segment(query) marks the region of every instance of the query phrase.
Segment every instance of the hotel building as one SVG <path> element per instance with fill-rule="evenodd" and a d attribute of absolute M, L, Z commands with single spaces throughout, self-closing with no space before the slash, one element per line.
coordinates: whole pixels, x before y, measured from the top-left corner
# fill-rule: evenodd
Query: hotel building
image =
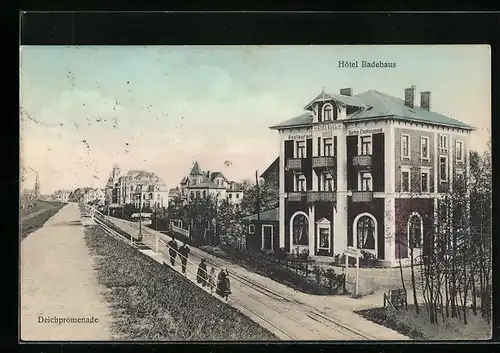
<path fill-rule="evenodd" d="M 415 87 L 404 89 L 404 100 L 372 90 L 354 96 L 350 88 L 341 89 L 339 94 L 328 94 L 323 92 L 305 107 L 306 113 L 269 128 L 279 131 L 280 142 L 279 175 L 280 198 L 279 203 L 279 245 L 288 252 L 307 249 L 312 257 L 327 259 L 344 252 L 347 246 L 352 246 L 372 253 L 383 266 L 397 266 L 399 257 L 407 262 L 408 248 L 396 244 L 408 244 L 409 236 L 417 252 L 426 246 L 426 235 L 433 226 L 439 198 L 442 193 L 453 190 L 453 181 L 460 177 L 467 177 L 469 172 L 468 143 L 472 127 L 453 118 L 431 111 L 431 92 L 421 92 L 420 106 L 415 105 Z"/>

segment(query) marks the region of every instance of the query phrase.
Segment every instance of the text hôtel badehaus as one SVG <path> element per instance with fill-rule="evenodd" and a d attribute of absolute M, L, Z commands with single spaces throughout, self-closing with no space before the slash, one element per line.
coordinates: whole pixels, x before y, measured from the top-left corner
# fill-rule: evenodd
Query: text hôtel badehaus
<path fill-rule="evenodd" d="M 354 60 L 356 61 L 350 61 L 340 60 L 338 63 L 338 67 L 341 68 L 360 68 L 358 67 L 365 68 L 396 68 L 396 63 L 394 62 L 372 61 L 360 61 Z"/>

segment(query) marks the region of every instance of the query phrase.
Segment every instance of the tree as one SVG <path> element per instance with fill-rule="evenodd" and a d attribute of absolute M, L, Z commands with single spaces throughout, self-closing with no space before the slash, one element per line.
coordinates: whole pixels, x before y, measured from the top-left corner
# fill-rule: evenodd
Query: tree
<path fill-rule="evenodd" d="M 244 193 L 241 203 L 241 211 L 243 215 L 248 216 L 246 215 L 256 214 L 258 209 L 262 212 L 268 210 L 274 209 L 279 207 L 279 180 L 277 171 L 275 172 L 269 173 L 266 180 L 261 179 L 258 186 L 254 183 L 252 184 L 248 181 L 246 181 L 247 188 Z"/>
<path fill-rule="evenodd" d="M 240 239 L 244 231 L 243 226 L 241 219 L 242 219 L 241 211 L 239 205 L 233 204 L 227 200 L 222 200 L 219 205 L 216 219 L 217 221 L 217 229 L 222 245 L 225 246 L 236 247 L 238 243 L 238 239 Z"/>

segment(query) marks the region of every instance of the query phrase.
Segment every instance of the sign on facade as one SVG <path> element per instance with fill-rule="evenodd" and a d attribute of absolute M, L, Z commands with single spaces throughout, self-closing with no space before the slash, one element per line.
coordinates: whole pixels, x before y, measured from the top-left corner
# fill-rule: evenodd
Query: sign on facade
<path fill-rule="evenodd" d="M 348 130 L 348 135 L 355 135 L 366 134 L 381 133 L 383 132 L 383 128 L 372 128 L 370 129 L 356 129 Z"/>
<path fill-rule="evenodd" d="M 312 134 L 294 134 L 296 135 L 289 134 L 287 138 L 285 139 L 290 140 L 303 140 L 310 139 L 312 138 Z"/>
<path fill-rule="evenodd" d="M 317 125 L 313 126 L 313 131 L 319 131 L 330 130 L 334 130 L 343 128 L 343 124 L 341 123 L 332 123 L 330 124 L 325 124 Z"/>

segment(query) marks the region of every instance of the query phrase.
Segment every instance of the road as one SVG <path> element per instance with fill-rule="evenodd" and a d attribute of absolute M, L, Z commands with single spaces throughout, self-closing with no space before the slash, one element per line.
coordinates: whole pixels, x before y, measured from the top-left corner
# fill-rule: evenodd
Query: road
<path fill-rule="evenodd" d="M 191 252 L 187 278 L 194 281 L 198 263 L 202 257 L 207 259 L 208 264 L 218 267 L 223 266 L 228 268 L 231 280 L 232 293 L 228 303 L 243 313 L 284 340 L 312 340 L 316 341 L 333 340 L 409 340 L 406 336 L 362 318 L 351 311 L 340 309 L 326 311 L 317 309 L 315 305 L 311 305 L 312 302 L 329 298 L 325 297 L 306 295 L 269 279 L 250 272 L 238 266 L 208 254 L 196 248 L 191 247 Z M 150 250 L 150 255 L 158 261 L 168 262 L 167 250 L 163 242 L 171 240 L 168 236 L 143 227 L 143 242 L 151 248 L 155 250 L 156 234 L 164 241 L 159 241 L 161 255 L 155 255 Z M 124 230 L 133 234 L 138 234 L 138 224 L 111 217 L 109 219 L 117 226 Z M 178 260 L 175 269 L 180 271 L 180 264 Z"/>
<path fill-rule="evenodd" d="M 93 268 L 93 261 L 85 244 L 83 228 L 80 222 L 80 213 L 76 204 L 68 204 L 46 222 L 43 226 L 21 242 L 20 266 L 21 316 L 20 331 L 22 340 L 29 341 L 82 341 L 89 340 L 96 341 L 113 339 L 110 333 L 110 313 L 107 303 L 101 294 L 102 286 L 98 284 Z M 98 318 L 98 323 L 39 323 L 40 318 L 50 317 Z"/>

